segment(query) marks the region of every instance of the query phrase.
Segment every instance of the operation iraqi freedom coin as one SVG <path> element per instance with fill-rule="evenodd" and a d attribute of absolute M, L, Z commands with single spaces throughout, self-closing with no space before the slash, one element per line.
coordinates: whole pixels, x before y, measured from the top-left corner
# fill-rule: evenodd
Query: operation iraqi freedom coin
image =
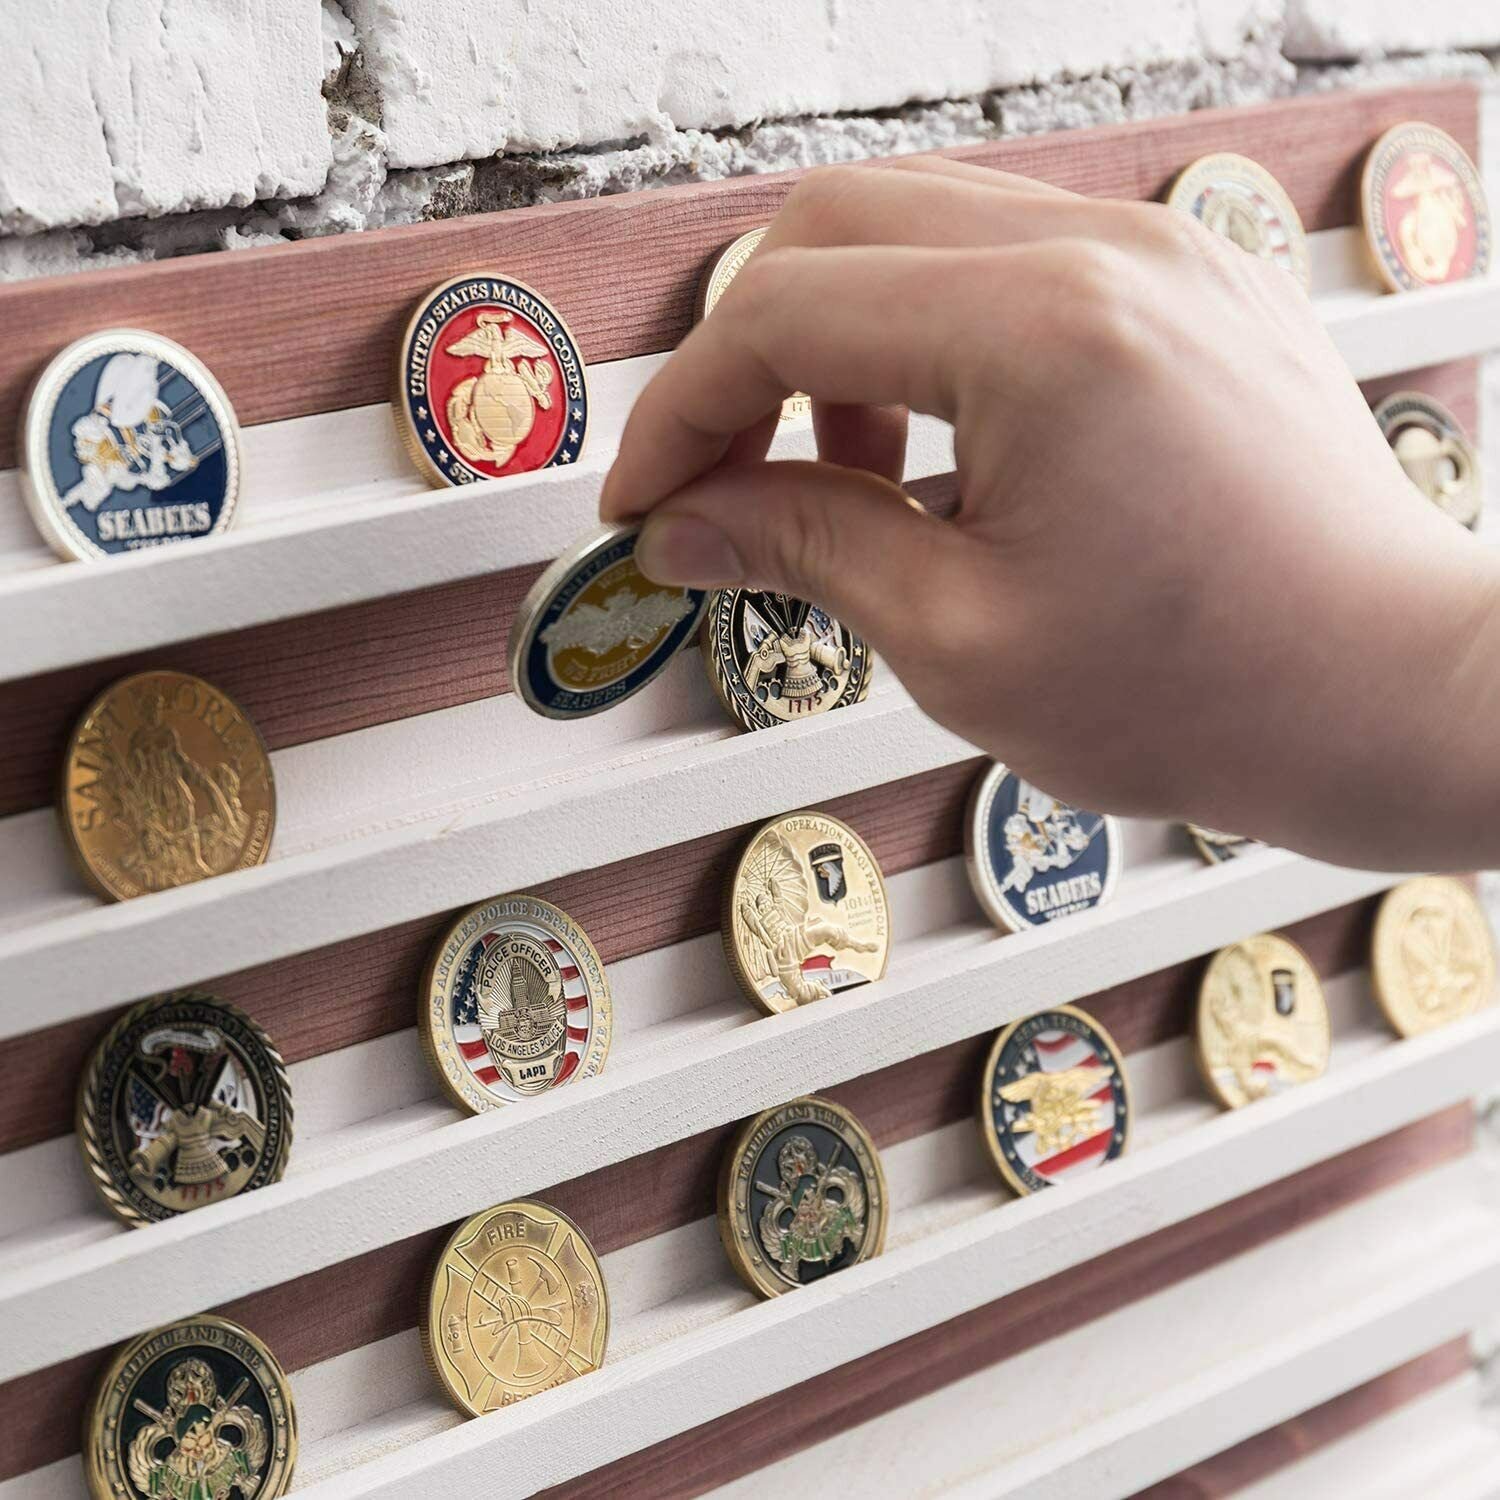
<path fill-rule="evenodd" d="M 298 1449 L 295 1408 L 287 1376 L 266 1346 L 246 1329 L 225 1319 L 203 1315 L 158 1328 L 131 1341 L 118 1351 L 92 1396 L 85 1426 L 84 1469 L 89 1490 L 96 1500 L 115 1500 L 124 1496 L 158 1496 L 184 1500 L 274 1500 L 289 1490 Z"/>
<path fill-rule="evenodd" d="M 585 1236 L 566 1216 L 542 1203 L 524 1200 L 506 1203 L 472 1216 L 457 1229 L 441 1253 L 431 1278 L 421 1331 L 429 1362 L 453 1404 L 470 1416 L 481 1415 L 593 1371 L 603 1362 L 609 1325 L 607 1295 L 599 1263 Z"/>
<path fill-rule="evenodd" d="M 729 965 L 748 997 L 770 1013 L 784 1012 L 883 976 L 889 957 L 891 926 L 882 875 L 871 851 L 851 828 L 824 813 L 805 811 L 782 816 L 763 825 L 749 841 L 726 886 L 722 936 Z"/>
<path fill-rule="evenodd" d="M 1124 1154 L 1131 1115 L 1124 1061 L 1107 1031 L 1086 1013 L 1071 1006 L 1059 1006 L 1009 1025 L 995 1039 L 982 1074 L 979 1105 L 980 1130 L 992 1158 L 1011 1189 L 1024 1195 L 1085 1174 Z"/>
<path fill-rule="evenodd" d="M 540 293 L 520 282 L 491 271 L 457 276 L 432 289 L 413 311 L 400 346 L 394 413 L 412 461 L 431 485 L 455 485 L 574 463 L 583 451 L 590 413 L 584 358 L 565 321 Z"/>
<path fill-rule="evenodd" d="M 1420 877 L 1397 886 L 1383 899 L 1376 918 L 1372 941 L 1371 964 L 1373 988 L 1382 1012 L 1393 1029 L 1405 1038 L 1466 1017 L 1493 1002 L 1496 971 L 1495 945 L 1482 909 L 1473 895 L 1457 881 L 1440 877 Z"/>
<path fill-rule="evenodd" d="M 19 446 L 22 489 L 34 522 L 50 546 L 63 558 L 91 560 L 156 546 L 198 540 L 224 531 L 233 522 L 241 478 L 242 459 L 239 433 L 228 398 L 208 369 L 184 347 L 158 335 L 136 329 L 112 329 L 84 337 L 61 350 L 39 375 L 27 398 Z"/>
<path fill-rule="evenodd" d="M 1293 275 L 1305 291 L 1311 288 L 1311 269 L 1307 238 L 1295 205 L 1281 184 L 1257 162 L 1235 153 L 1218 153 L 1198 159 L 1181 172 L 1168 192 L 1167 205 L 1190 214 L 1212 231 L 1259 258 L 1269 260 Z"/>
<path fill-rule="evenodd" d="M 93 1182 L 110 1210 L 134 1226 L 168 1218 L 277 1181 L 284 1172 L 293 1134 L 290 1086 L 284 1062 L 262 1029 L 240 1010 L 203 993 L 186 992 L 143 1001 L 118 1020 L 95 1048 L 80 1082 L 76 1115 L 78 1141 Z"/>
<path fill-rule="evenodd" d="M 708 676 L 725 710 L 745 729 L 756 730 L 798 720 L 865 700 L 874 663 L 865 642 L 822 609 L 784 594 L 744 589 L 719 590 L 710 596 L 701 631 L 701 651 Z"/>
<path fill-rule="evenodd" d="M 611 996 L 602 961 L 581 927 L 556 906 L 525 894 L 496 898 L 464 913 L 448 930 L 434 951 L 423 976 L 420 1018 L 423 1041 L 450 1098 L 474 1113 L 532 1097 L 573 1080 L 597 1075 L 604 1066 L 611 1040 Z"/>
<path fill-rule="evenodd" d="M 1434 126 L 1417 121 L 1395 126 L 1380 137 L 1367 156 L 1361 180 L 1361 213 L 1367 244 L 1381 278 L 1392 291 L 1406 291 L 1487 276 L 1492 254 L 1492 227 L 1484 185 L 1467 153 L 1451 136 Z"/>
<path fill-rule="evenodd" d="M 633 557 L 640 528 L 615 528 L 580 543 L 549 566 L 524 598 L 512 626 L 509 645 L 511 683 L 530 709 L 545 716 L 562 719 L 583 718 L 611 707 L 653 682 L 697 629 L 708 599 L 705 591 L 653 583 L 638 569 Z"/>
<path fill-rule="evenodd" d="M 1401 465 L 1418 490 L 1452 518 L 1472 531 L 1480 519 L 1483 501 L 1483 484 L 1478 456 L 1465 431 L 1450 411 L 1434 399 L 1418 392 L 1399 392 L 1386 397 L 1373 409 L 1376 420 Z"/>
<path fill-rule="evenodd" d="M 1109 816 L 1075 809 L 1047 795 L 996 762 L 979 780 L 971 797 L 966 823 L 967 867 L 975 894 L 993 922 L 1007 930 L 1022 931 L 1101 904 L 1112 896 L 1120 865 L 1120 843 L 1116 821 Z"/>
<path fill-rule="evenodd" d="M 1331 1047 L 1330 1020 L 1321 984 L 1311 963 L 1296 945 L 1275 934 L 1262 934 L 1231 945 L 1214 954 L 1201 981 L 1196 1012 L 1197 1057 L 1204 1080 L 1218 1101 L 1234 1109 L 1316 1078 L 1327 1070 Z"/>
<path fill-rule="evenodd" d="M 1226 863 L 1264 847 L 1259 841 L 1242 836 L 1225 833 L 1199 825 L 1189 823 L 1184 825 L 1202 859 L 1209 865 Z"/>
<path fill-rule="evenodd" d="M 726 1253 L 739 1275 L 760 1297 L 769 1298 L 810 1283 L 880 1254 L 885 1242 L 889 1194 L 873 1140 L 850 1112 L 826 1099 L 807 1096 L 756 1116 L 743 1126 L 724 1157 L 719 1179 L 718 1224 Z"/>

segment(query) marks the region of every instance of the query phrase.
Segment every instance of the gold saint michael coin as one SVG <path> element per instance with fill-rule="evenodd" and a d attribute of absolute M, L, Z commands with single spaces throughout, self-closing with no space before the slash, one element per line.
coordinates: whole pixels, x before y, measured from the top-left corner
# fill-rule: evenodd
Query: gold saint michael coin
<path fill-rule="evenodd" d="M 1490 929 L 1478 901 L 1463 885 L 1449 878 L 1423 877 L 1400 884 L 1383 899 L 1374 926 L 1371 961 L 1372 979 L 1377 1001 L 1390 1024 L 1403 1038 L 1461 1019 L 1492 1002 L 1496 975 L 1495 951 Z"/>
<path fill-rule="evenodd" d="M 536 1201 L 513 1201 L 476 1214 L 459 1226 L 441 1253 L 431 1279 L 421 1331 L 428 1360 L 452 1402 L 467 1415 L 479 1416 L 597 1369 L 604 1359 L 609 1323 L 606 1289 L 597 1257 L 581 1231 L 565 1215 Z"/>
<path fill-rule="evenodd" d="M 1227 1107 L 1236 1108 L 1316 1078 L 1327 1070 L 1331 1048 L 1330 1021 L 1320 981 L 1308 957 L 1290 941 L 1273 934 L 1262 934 L 1231 945 L 1214 954 L 1200 984 L 1196 1021 L 1197 1054 L 1202 1074 L 1212 1093 Z"/>
<path fill-rule="evenodd" d="M 126 899 L 265 862 L 275 820 L 275 794 L 269 755 L 253 723 L 229 697 L 198 677 L 160 669 L 122 678 L 101 693 L 81 716 L 65 751 L 58 808 L 65 835 L 87 880 L 108 899 Z"/>
<path fill-rule="evenodd" d="M 751 838 L 726 887 L 722 935 L 729 964 L 747 995 L 770 1013 L 782 1012 L 883 976 L 888 961 L 891 930 L 886 894 L 880 870 L 871 852 L 854 831 L 836 819 L 814 810 L 785 815 L 762 826 Z"/>

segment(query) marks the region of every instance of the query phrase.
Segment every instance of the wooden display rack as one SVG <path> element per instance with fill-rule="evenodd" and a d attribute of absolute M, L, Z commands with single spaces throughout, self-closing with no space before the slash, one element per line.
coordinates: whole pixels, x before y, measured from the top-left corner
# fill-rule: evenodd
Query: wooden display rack
<path fill-rule="evenodd" d="M 68 339 L 102 326 L 140 325 L 182 340 L 216 372 L 248 429 L 240 524 L 221 541 L 89 565 L 54 563 L 28 522 L 12 469 L 0 478 L 0 1204 L 0 1500 L 74 1500 L 80 1413 L 105 1354 L 121 1339 L 182 1314 L 214 1308 L 251 1326 L 290 1368 L 303 1432 L 299 1492 L 322 1500 L 468 1493 L 667 1496 L 809 1490 L 833 1464 L 849 1494 L 1125 1495 L 1192 1468 L 1201 1494 L 1241 1484 L 1350 1433 L 1395 1446 L 1416 1411 L 1464 1436 L 1476 1463 L 1500 1464 L 1500 1439 L 1477 1436 L 1465 1337 L 1500 1289 L 1500 1211 L 1474 1191 L 1471 1096 L 1500 1074 L 1500 1009 L 1399 1044 L 1378 1021 L 1364 967 L 1372 899 L 1395 879 L 1266 851 L 1208 870 L 1169 825 L 1126 822 L 1126 873 L 1110 906 L 1003 939 L 982 920 L 961 871 L 961 805 L 980 763 L 883 675 L 864 706 L 756 736 L 729 728 L 691 651 L 639 700 L 574 726 L 533 718 L 507 690 L 504 641 L 519 598 L 545 561 L 587 528 L 630 401 L 689 325 L 698 274 L 718 246 L 772 216 L 796 173 L 561 205 L 0 287 L 0 466 L 30 377 Z M 1381 130 L 1408 117 L 1439 123 L 1477 153 L 1481 96 L 1467 84 L 1313 98 L 949 152 L 1095 194 L 1152 198 L 1196 155 L 1232 148 L 1262 161 L 1289 189 L 1313 235 L 1317 309 L 1371 398 L 1405 384 L 1430 391 L 1477 428 L 1477 355 L 1500 345 L 1500 280 L 1402 297 L 1380 295 L 1353 225 L 1358 163 Z M 120 1230 L 95 1202 L 67 1132 L 81 1060 L 114 1014 L 142 994 L 200 983 L 254 1013 L 292 1061 L 298 1135 L 284 1182 L 143 1231 Z M 100 905 L 71 871 L 48 801 L 65 733 L 99 686 L 149 663 L 201 673 L 244 705 L 273 748 L 281 817 L 268 865 L 117 906 Z M 408 466 L 386 407 L 399 329 L 417 295 L 449 275 L 490 264 L 535 284 L 563 311 L 590 360 L 595 419 L 577 468 L 429 492 Z M 456 906 L 520 888 L 559 902 L 589 931 L 610 969 L 618 1030 L 603 1076 L 473 1120 L 445 1105 L 415 1039 L 416 973 Z M 427 1374 L 414 1328 L 435 1246 L 457 1218 L 523 1193 L 565 1208 L 602 1252 L 615 1323 L 604 1369 L 488 1418 L 462 1423 Z M 738 996 L 715 936 L 722 875 L 750 824 L 809 803 L 832 809 L 864 834 L 888 874 L 897 945 L 887 979 L 785 1016 L 761 1017 Z M 847 1102 L 881 1143 L 895 1210 L 884 1256 L 777 1302 L 754 1303 L 723 1258 L 713 1220 L 713 1180 L 728 1131 L 746 1114 L 813 1090 Z M 1132 1153 L 1077 1186 L 1009 1201 L 969 1120 L 982 1049 L 1005 1021 L 1069 1000 L 1097 1013 L 1127 1051 L 1137 1116 Z M 1336 1026 L 1328 1077 L 1237 1114 L 1219 1114 L 1195 1081 L 1187 1030 L 1202 955 L 1270 927 L 1289 930 L 1325 976 Z M 954 504 L 952 439 L 941 423 L 914 420 L 907 487 L 936 510 Z M 1442 1444 L 1429 1435 L 1416 1493 L 1435 1494 Z M 777 454 L 811 456 L 811 432 L 789 423 Z"/>

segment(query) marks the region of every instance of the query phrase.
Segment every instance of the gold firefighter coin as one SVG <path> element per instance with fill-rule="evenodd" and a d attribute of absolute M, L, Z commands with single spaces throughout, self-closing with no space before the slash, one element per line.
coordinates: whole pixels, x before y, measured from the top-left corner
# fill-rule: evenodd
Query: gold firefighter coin
<path fill-rule="evenodd" d="M 441 1253 L 431 1278 L 421 1332 L 428 1359 L 454 1406 L 470 1416 L 482 1415 L 595 1370 L 603 1362 L 609 1323 L 606 1289 L 598 1260 L 583 1233 L 563 1214 L 537 1201 L 509 1201 L 475 1215 L 460 1225 Z"/>
<path fill-rule="evenodd" d="M 1188 823 L 1185 827 L 1202 859 L 1209 865 L 1226 863 L 1264 847 L 1260 842 L 1242 836 L 1225 833 L 1199 825 Z"/>
<path fill-rule="evenodd" d="M 764 238 L 768 228 L 763 226 L 742 234 L 722 249 L 710 263 L 700 282 L 697 301 L 697 317 L 701 320 L 711 313 Z M 799 392 L 787 397 L 782 405 L 781 416 L 782 421 L 809 416 L 811 412 L 811 398 Z"/>
<path fill-rule="evenodd" d="M 65 752 L 58 809 L 66 838 L 89 884 L 109 899 L 125 899 L 264 863 L 275 820 L 275 793 L 269 754 L 253 723 L 227 695 L 195 676 L 161 669 L 128 676 L 107 687 L 87 708 L 74 730 Z"/>
<path fill-rule="evenodd" d="M 726 886 L 722 934 L 728 962 L 748 997 L 771 1013 L 781 1012 L 883 977 L 889 957 L 891 926 L 883 878 L 872 853 L 855 832 L 837 819 L 816 811 L 801 811 L 771 820 L 751 837 Z"/>
<path fill-rule="evenodd" d="M 762 1298 L 772 1297 L 818 1280 L 882 1253 L 889 1209 L 885 1179 L 873 1140 L 850 1112 L 826 1099 L 806 1096 L 756 1116 L 742 1127 L 724 1157 L 719 1178 L 718 1223 L 726 1253 L 739 1275 Z"/>
<path fill-rule="evenodd" d="M 1477 525 L 1482 510 L 1483 482 L 1478 454 L 1455 415 L 1433 398 L 1422 393 L 1406 391 L 1387 396 L 1373 409 L 1375 418 L 1400 464 L 1417 489 L 1452 518 L 1471 530 Z"/>
<path fill-rule="evenodd" d="M 93 1393 L 85 1423 L 83 1464 L 89 1491 L 97 1500 L 150 1496 L 178 1500 L 272 1500 L 289 1490 L 298 1449 L 295 1408 L 288 1378 L 269 1349 L 248 1330 L 223 1318 L 199 1315 L 144 1333 L 119 1349 Z"/>
<path fill-rule="evenodd" d="M 1307 956 L 1291 942 L 1274 934 L 1262 934 L 1231 945 L 1214 954 L 1200 984 L 1196 1020 L 1197 1053 L 1202 1074 L 1211 1092 L 1227 1107 L 1236 1108 L 1316 1078 L 1327 1070 L 1331 1047 L 1330 1020 L 1320 981 Z"/>
<path fill-rule="evenodd" d="M 145 1000 L 122 1016 L 96 1046 L 80 1083 L 76 1112 L 77 1139 L 95 1186 L 109 1208 L 132 1226 L 169 1218 L 279 1180 L 285 1169 L 292 1137 L 292 1108 L 289 1080 L 283 1060 L 263 1030 L 244 1012 L 207 994 L 185 992 Z"/>
<path fill-rule="evenodd" d="M 1167 195 L 1167 204 L 1198 219 L 1206 227 L 1259 258 L 1273 262 L 1293 276 L 1305 291 L 1311 287 L 1311 271 L 1307 237 L 1297 210 L 1286 190 L 1268 171 L 1249 158 L 1232 153 L 1218 153 L 1198 159 L 1181 172 Z"/>
<path fill-rule="evenodd" d="M 1405 1038 L 1463 1018 L 1492 1002 L 1496 975 L 1495 951 L 1490 929 L 1478 901 L 1462 884 L 1444 877 L 1421 877 L 1396 886 L 1382 901 L 1374 927 L 1371 964 L 1373 985 L 1379 1005 L 1392 1028 Z"/>

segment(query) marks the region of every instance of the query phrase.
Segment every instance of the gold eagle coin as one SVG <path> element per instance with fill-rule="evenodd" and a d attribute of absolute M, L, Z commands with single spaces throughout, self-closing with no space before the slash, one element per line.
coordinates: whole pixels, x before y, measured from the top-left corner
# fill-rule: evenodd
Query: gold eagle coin
<path fill-rule="evenodd" d="M 505 1203 L 472 1216 L 458 1227 L 443 1249 L 431 1277 L 421 1331 L 427 1359 L 452 1403 L 469 1416 L 481 1415 L 593 1371 L 603 1362 L 609 1323 L 606 1289 L 597 1257 L 582 1232 L 565 1215 L 539 1202 L 522 1200 Z"/>
<path fill-rule="evenodd" d="M 1382 900 L 1374 926 L 1371 955 L 1372 983 L 1379 1006 L 1393 1029 L 1405 1038 L 1462 1018 L 1493 1002 L 1496 973 L 1495 949 L 1490 929 L 1477 899 L 1458 881 L 1440 877 L 1420 877 L 1397 886 Z"/>

